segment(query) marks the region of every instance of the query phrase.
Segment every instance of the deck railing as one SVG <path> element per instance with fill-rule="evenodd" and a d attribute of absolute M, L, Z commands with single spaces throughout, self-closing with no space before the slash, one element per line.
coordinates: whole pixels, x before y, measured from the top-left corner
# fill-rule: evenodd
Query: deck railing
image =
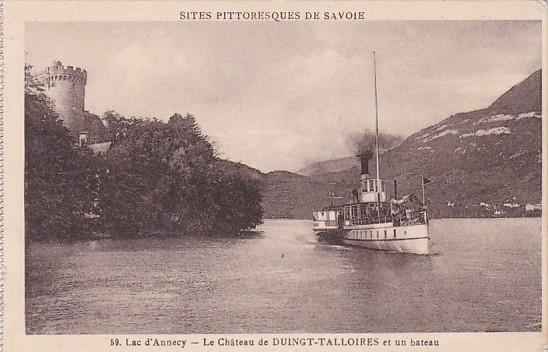
<path fill-rule="evenodd" d="M 422 224 L 426 223 L 426 218 L 424 209 L 419 211 L 413 212 L 409 219 L 405 214 L 401 214 L 398 216 L 394 216 L 390 214 L 381 214 L 381 217 L 376 216 L 365 218 L 351 219 L 345 220 L 350 222 L 351 225 L 365 225 L 372 224 L 393 222 L 394 226 L 406 225 L 415 224 Z"/>

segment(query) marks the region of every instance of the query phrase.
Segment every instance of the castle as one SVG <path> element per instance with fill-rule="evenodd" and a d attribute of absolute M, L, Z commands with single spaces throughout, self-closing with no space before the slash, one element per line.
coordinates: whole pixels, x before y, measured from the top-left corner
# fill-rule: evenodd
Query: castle
<path fill-rule="evenodd" d="M 85 86 L 87 82 L 87 71 L 77 67 L 70 66 L 64 67 L 61 61 L 53 61 L 51 66 L 46 67 L 43 72 L 44 81 L 47 91 L 47 95 L 55 102 L 55 110 L 59 115 L 60 118 L 73 136 L 78 137 L 81 143 L 87 138 L 87 131 L 85 131 L 84 120 Z"/>
<path fill-rule="evenodd" d="M 98 148 L 102 151 L 109 146 L 104 143 L 95 143 L 101 140 L 100 135 L 106 130 L 99 117 L 84 110 L 85 104 L 85 88 L 87 81 L 87 74 L 86 70 L 79 67 L 69 66 L 64 66 L 61 61 L 53 61 L 51 65 L 45 68 L 42 72 L 41 76 L 45 86 L 47 95 L 53 100 L 55 104 L 54 108 L 65 126 L 73 137 L 77 138 L 78 144 L 82 146 L 87 144 L 95 153 Z"/>

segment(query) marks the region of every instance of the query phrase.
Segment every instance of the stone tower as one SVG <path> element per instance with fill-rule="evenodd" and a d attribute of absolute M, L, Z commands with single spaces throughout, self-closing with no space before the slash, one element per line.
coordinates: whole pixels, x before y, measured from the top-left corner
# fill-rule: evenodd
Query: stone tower
<path fill-rule="evenodd" d="M 78 137 L 88 133 L 84 129 L 84 113 L 85 87 L 87 80 L 87 71 L 78 67 L 68 66 L 64 67 L 61 61 L 53 61 L 51 66 L 48 66 L 44 71 L 45 85 L 47 89 L 47 95 L 55 102 L 55 110 L 73 136 Z"/>

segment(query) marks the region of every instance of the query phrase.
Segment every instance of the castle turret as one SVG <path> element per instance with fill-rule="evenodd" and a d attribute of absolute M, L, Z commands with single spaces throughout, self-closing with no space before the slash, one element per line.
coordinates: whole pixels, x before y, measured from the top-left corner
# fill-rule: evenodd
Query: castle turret
<path fill-rule="evenodd" d="M 87 80 L 87 71 L 78 67 L 68 66 L 64 67 L 60 61 L 55 61 L 43 71 L 48 96 L 55 102 L 55 110 L 73 136 L 78 137 L 84 130 L 84 113 L 85 87 Z"/>

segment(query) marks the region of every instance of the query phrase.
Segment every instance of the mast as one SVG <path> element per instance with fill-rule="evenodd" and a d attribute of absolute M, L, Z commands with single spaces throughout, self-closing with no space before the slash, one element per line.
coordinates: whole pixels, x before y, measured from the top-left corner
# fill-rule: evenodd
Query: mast
<path fill-rule="evenodd" d="M 373 51 L 374 67 L 374 85 L 375 99 L 375 103 L 376 131 L 375 141 L 376 145 L 376 163 L 377 185 L 377 191 L 380 191 L 380 186 L 379 182 L 380 178 L 379 152 L 379 132 L 378 109 L 378 100 L 377 85 L 376 64 L 376 60 L 375 51 Z"/>
<path fill-rule="evenodd" d="M 376 154 L 376 178 L 377 211 L 378 221 L 380 224 L 380 199 L 382 184 L 380 180 L 379 150 L 378 131 L 379 130 L 378 125 L 378 100 L 377 87 L 376 64 L 376 60 L 375 51 L 373 51 L 374 67 L 374 81 L 375 103 L 375 111 L 376 123 L 375 128 L 376 136 L 375 134 Z"/>
<path fill-rule="evenodd" d="M 421 175 L 421 179 L 422 193 L 422 203 L 424 207 L 426 205 L 425 200 L 425 188 L 424 177 L 425 176 Z"/>

